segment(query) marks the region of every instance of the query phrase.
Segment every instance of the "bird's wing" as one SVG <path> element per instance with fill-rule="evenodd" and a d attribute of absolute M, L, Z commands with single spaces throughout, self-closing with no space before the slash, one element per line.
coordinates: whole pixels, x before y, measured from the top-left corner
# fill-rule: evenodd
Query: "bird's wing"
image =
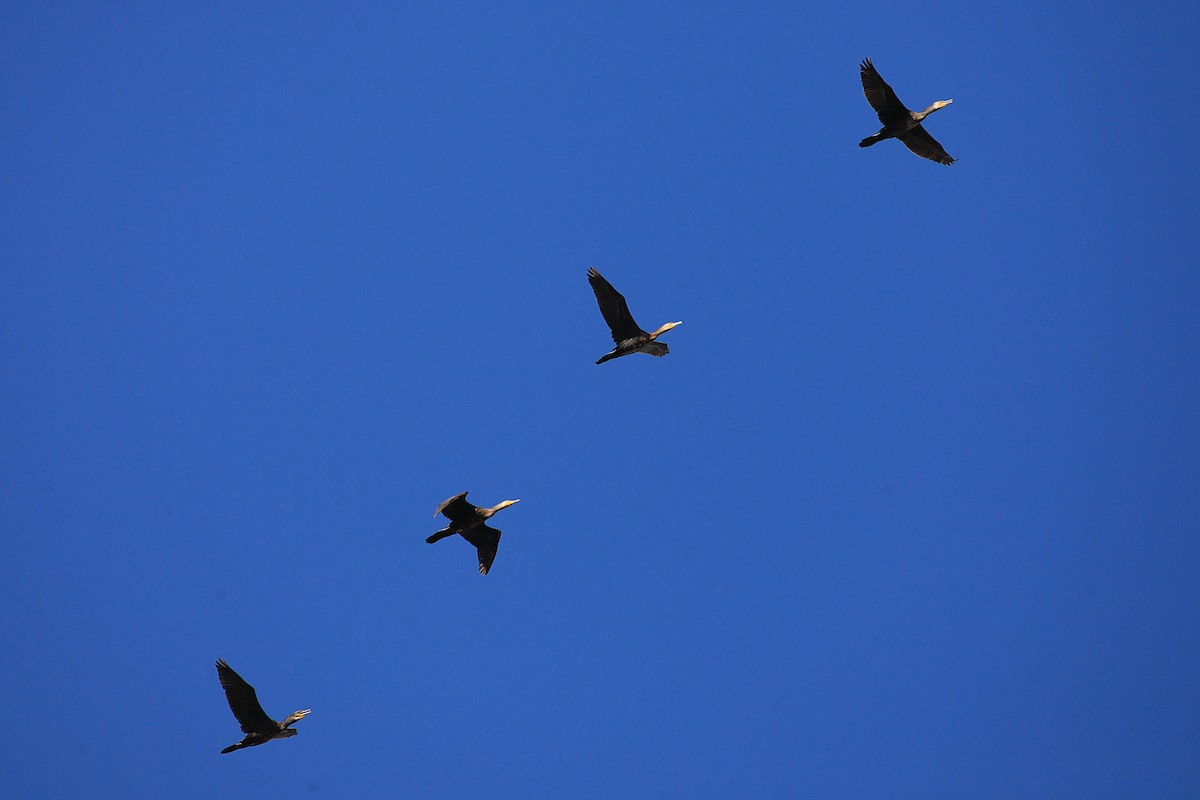
<path fill-rule="evenodd" d="M 277 727 L 275 722 L 265 713 L 257 699 L 255 690 L 222 660 L 217 660 L 216 666 L 221 684 L 232 712 L 237 719 L 244 733 L 262 733 L 270 731 Z"/>
<path fill-rule="evenodd" d="M 476 508 L 465 499 L 468 492 L 463 492 L 444 501 L 435 511 L 435 518 L 439 513 L 443 514 L 452 521 L 459 521 L 473 517 L 476 512 Z"/>
<path fill-rule="evenodd" d="M 484 523 L 462 534 L 478 550 L 479 571 L 482 576 L 487 574 L 496 556 L 501 535 L 500 531 L 490 527 Z"/>
<path fill-rule="evenodd" d="M 612 334 L 614 342 L 618 343 L 645 333 L 637 324 L 629 311 L 625 298 L 594 268 L 588 268 L 588 279 L 596 297 L 601 312 Z"/>
<path fill-rule="evenodd" d="M 860 73 L 865 97 L 876 112 L 881 122 L 885 125 L 899 117 L 909 114 L 909 110 L 898 98 L 894 91 L 883 79 L 868 58 L 863 61 L 860 66 Z"/>
<path fill-rule="evenodd" d="M 932 160 L 945 165 L 953 164 L 956 159 L 952 158 L 944 149 L 920 124 L 904 135 L 899 137 L 903 144 L 914 153 L 924 158 Z"/>

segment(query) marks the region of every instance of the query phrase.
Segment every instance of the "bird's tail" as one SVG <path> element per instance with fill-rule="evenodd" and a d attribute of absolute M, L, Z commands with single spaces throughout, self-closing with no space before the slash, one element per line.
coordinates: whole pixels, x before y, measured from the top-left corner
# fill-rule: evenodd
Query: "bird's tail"
<path fill-rule="evenodd" d="M 220 754 L 227 754 L 247 746 L 239 742 L 223 749 Z"/>
<path fill-rule="evenodd" d="M 594 363 L 598 365 L 617 357 L 615 353 L 610 352 L 599 359 Z"/>
<path fill-rule="evenodd" d="M 868 147 L 882 140 L 883 137 L 877 134 L 867 137 L 860 141 L 859 147 Z"/>
<path fill-rule="evenodd" d="M 449 536 L 453 535 L 454 532 L 448 528 L 446 528 L 433 534 L 426 539 L 426 542 L 431 544 Z"/>

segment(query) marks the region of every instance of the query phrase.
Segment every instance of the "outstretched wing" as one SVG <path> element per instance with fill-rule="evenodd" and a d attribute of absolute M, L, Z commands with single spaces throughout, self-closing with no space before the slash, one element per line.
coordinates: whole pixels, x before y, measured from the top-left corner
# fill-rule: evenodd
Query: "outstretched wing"
<path fill-rule="evenodd" d="M 480 575 L 486 575 L 495 559 L 501 534 L 499 530 L 489 527 L 484 523 L 462 534 L 469 542 L 477 548 L 479 567 Z"/>
<path fill-rule="evenodd" d="M 439 513 L 443 514 L 452 521 L 459 522 L 472 518 L 476 513 L 477 509 L 465 499 L 468 492 L 463 492 L 448 499 L 441 503 L 435 511 L 435 518 Z"/>
<path fill-rule="evenodd" d="M 921 125 L 918 125 L 900 138 L 904 145 L 914 153 L 924 158 L 932 160 L 945 165 L 953 164 L 956 160 L 949 155 L 944 149 Z"/>
<path fill-rule="evenodd" d="M 222 660 L 217 660 L 216 665 L 220 682 L 232 712 L 237 719 L 244 734 L 269 732 L 277 728 L 276 723 L 263 710 L 257 699 L 255 690 Z"/>
<path fill-rule="evenodd" d="M 646 333 L 637 324 L 629 311 L 625 298 L 594 268 L 588 268 L 588 279 L 596 297 L 601 312 L 612 334 L 614 342 L 619 344 L 624 341 Z"/>
<path fill-rule="evenodd" d="M 910 113 L 908 108 L 900 101 L 894 91 L 882 78 L 873 65 L 872 61 L 868 58 L 860 64 L 860 73 L 865 97 L 876 112 L 881 122 L 885 125 Z"/>

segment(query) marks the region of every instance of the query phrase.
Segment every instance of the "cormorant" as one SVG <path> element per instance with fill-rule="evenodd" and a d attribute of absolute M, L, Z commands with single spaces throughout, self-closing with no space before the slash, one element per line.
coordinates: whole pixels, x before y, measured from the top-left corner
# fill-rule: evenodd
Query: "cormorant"
<path fill-rule="evenodd" d="M 869 58 L 860 63 L 860 73 L 865 97 L 877 113 L 883 126 L 879 132 L 862 140 L 858 146 L 867 147 L 887 138 L 898 138 L 906 147 L 919 156 L 947 165 L 954 163 L 956 159 L 949 156 L 939 143 L 925 130 L 921 123 L 930 114 L 950 104 L 953 100 L 938 100 L 921 112 L 912 112 L 900 101 L 894 91 L 882 78 Z"/>
<path fill-rule="evenodd" d="M 497 554 L 501 531 L 488 526 L 484 523 L 497 512 L 520 501 L 518 500 L 506 500 L 491 508 L 478 508 L 465 499 L 468 492 L 463 492 L 448 499 L 439 505 L 434 514 L 435 518 L 440 513 L 450 520 L 450 525 L 428 537 L 426 542 L 431 544 L 451 535 L 459 534 L 477 549 L 480 575 L 487 574 Z"/>
<path fill-rule="evenodd" d="M 312 709 L 298 710 L 278 723 L 267 716 L 257 699 L 255 690 L 223 660 L 217 659 L 216 668 L 229 705 L 243 732 L 247 734 L 241 741 L 222 750 L 222 755 L 243 748 L 263 744 L 273 739 L 295 736 L 299 732 L 289 727 L 310 713 Z"/>
<path fill-rule="evenodd" d="M 588 279 L 596 297 L 602 315 L 611 331 L 616 347 L 594 363 L 600 364 L 612 359 L 638 352 L 642 352 L 658 357 L 665 356 L 669 351 L 667 344 L 655 340 L 663 333 L 681 324 L 681 322 L 667 322 L 650 334 L 640 328 L 631 315 L 624 297 L 594 268 L 588 268 Z"/>

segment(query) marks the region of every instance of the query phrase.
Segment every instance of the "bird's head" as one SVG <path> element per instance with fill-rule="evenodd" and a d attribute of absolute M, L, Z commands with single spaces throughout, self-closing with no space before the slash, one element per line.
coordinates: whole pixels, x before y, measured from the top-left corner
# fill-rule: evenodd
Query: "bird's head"
<path fill-rule="evenodd" d="M 932 105 L 930 109 L 930 114 L 934 111 L 939 110 L 944 107 L 950 105 L 953 101 L 952 99 L 943 100 L 935 101 Z"/>
<path fill-rule="evenodd" d="M 494 510 L 495 511 L 503 510 L 504 509 L 519 502 L 520 502 L 519 498 L 514 500 L 507 500 L 503 501 L 496 506 Z"/>
<path fill-rule="evenodd" d="M 304 717 L 311 713 L 311 709 L 307 709 L 296 711 L 283 721 L 283 727 L 288 727 Z"/>

